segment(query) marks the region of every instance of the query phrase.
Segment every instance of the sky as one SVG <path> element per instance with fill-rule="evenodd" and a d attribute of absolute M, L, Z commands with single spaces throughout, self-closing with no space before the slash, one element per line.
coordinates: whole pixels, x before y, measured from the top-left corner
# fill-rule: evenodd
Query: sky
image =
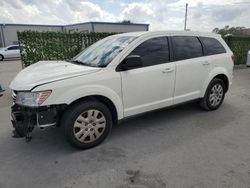
<path fill-rule="evenodd" d="M 226 25 L 233 26 L 244 26 L 250 28 L 250 0 L 135 0 L 80 0 L 0 0 L 0 23 L 50 24 L 62 25 L 63 24 L 70 24 L 82 22 L 99 21 L 118 22 L 124 20 L 129 20 L 135 23 L 145 23 L 150 24 L 149 30 L 183 30 L 184 26 L 185 4 L 188 3 L 188 11 L 187 28 L 191 30 L 206 31 L 212 31 L 215 27 L 222 28 Z"/>

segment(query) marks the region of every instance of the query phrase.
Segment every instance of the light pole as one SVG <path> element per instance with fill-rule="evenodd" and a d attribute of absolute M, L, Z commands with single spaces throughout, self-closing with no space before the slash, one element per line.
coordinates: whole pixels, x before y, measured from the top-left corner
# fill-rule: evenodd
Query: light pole
<path fill-rule="evenodd" d="M 186 29 L 187 21 L 187 15 L 188 3 L 186 3 L 185 16 L 184 30 L 184 32 L 187 28 Z"/>

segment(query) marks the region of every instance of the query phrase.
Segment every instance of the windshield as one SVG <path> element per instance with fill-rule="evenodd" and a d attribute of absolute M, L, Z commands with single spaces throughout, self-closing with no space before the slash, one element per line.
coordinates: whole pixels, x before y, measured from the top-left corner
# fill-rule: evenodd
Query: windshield
<path fill-rule="evenodd" d="M 100 67 L 104 67 L 108 65 L 127 45 L 133 41 L 136 37 L 132 36 L 110 36 L 112 37 L 105 38 L 95 43 L 76 56 L 76 57 L 72 59 L 72 62 L 77 62 L 75 63 L 91 66 Z"/>

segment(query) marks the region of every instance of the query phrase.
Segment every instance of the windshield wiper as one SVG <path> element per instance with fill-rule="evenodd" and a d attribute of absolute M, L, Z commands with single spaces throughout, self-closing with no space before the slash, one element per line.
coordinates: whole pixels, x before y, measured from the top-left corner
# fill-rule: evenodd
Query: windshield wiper
<path fill-rule="evenodd" d="M 91 66 L 91 65 L 83 62 L 79 60 L 70 60 L 69 62 L 80 65 Z"/>
<path fill-rule="evenodd" d="M 88 66 L 93 67 L 101 67 L 102 68 L 107 66 L 105 65 L 99 65 L 101 64 L 97 65 L 94 65 L 88 64 L 79 60 L 65 60 L 68 62 L 76 64 Z"/>

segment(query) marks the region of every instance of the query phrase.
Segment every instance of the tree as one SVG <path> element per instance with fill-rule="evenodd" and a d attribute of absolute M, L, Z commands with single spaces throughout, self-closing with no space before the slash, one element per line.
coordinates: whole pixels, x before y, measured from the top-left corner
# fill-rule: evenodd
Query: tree
<path fill-rule="evenodd" d="M 239 35 L 237 36 L 241 35 L 244 35 L 243 30 L 246 28 L 242 26 L 233 27 L 229 27 L 229 25 L 224 26 L 226 27 L 220 29 L 218 28 L 214 28 L 212 31 L 212 32 L 220 34 L 223 36 L 230 34 L 233 35 Z"/>
<path fill-rule="evenodd" d="M 211 31 L 214 33 L 219 33 L 220 29 L 219 28 L 215 28 Z"/>
<path fill-rule="evenodd" d="M 131 20 L 124 20 L 122 21 L 120 22 L 122 23 L 132 23 Z"/>

